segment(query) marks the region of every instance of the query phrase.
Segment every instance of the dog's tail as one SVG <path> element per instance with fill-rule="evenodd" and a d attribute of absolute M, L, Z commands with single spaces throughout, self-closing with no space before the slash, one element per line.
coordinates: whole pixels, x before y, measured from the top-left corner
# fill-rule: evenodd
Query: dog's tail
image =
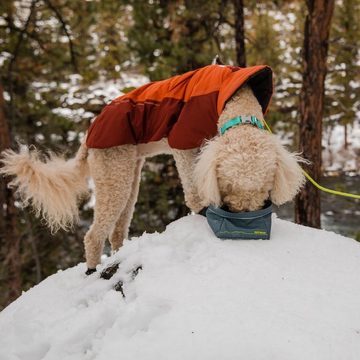
<path fill-rule="evenodd" d="M 17 188 L 16 192 L 20 195 L 22 202 L 25 206 L 31 204 L 38 216 L 42 216 L 52 231 L 56 231 L 60 228 L 67 230 L 79 219 L 78 210 L 78 201 L 79 197 L 88 191 L 87 182 L 86 178 L 89 172 L 87 161 L 88 150 L 84 142 L 80 147 L 75 157 L 67 161 L 60 157 L 50 154 L 48 158 L 44 161 L 40 160 L 39 152 L 36 150 L 30 151 L 29 148 L 23 146 L 18 154 L 10 149 L 3 152 L 1 161 L 3 165 L 0 169 L 0 174 L 15 176 L 14 180 L 9 185 Z"/>

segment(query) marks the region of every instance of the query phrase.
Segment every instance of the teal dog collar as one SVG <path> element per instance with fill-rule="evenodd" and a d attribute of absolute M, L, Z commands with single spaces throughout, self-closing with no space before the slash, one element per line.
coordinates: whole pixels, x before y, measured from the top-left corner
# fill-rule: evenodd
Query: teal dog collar
<path fill-rule="evenodd" d="M 227 121 L 220 129 L 220 134 L 222 135 L 229 129 L 234 126 L 242 124 L 250 124 L 256 126 L 260 129 L 264 129 L 264 127 L 261 121 L 256 117 L 252 115 L 247 115 L 245 116 L 238 116 Z"/>

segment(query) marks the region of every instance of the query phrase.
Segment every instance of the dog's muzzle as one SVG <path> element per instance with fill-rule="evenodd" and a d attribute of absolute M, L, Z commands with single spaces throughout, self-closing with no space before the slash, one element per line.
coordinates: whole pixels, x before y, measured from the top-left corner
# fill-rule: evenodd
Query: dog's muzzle
<path fill-rule="evenodd" d="M 206 212 L 206 215 L 209 225 L 217 237 L 223 239 L 270 239 L 271 225 L 272 204 L 271 201 L 267 201 L 262 209 L 255 211 L 233 213 L 223 209 L 209 206 Z"/>

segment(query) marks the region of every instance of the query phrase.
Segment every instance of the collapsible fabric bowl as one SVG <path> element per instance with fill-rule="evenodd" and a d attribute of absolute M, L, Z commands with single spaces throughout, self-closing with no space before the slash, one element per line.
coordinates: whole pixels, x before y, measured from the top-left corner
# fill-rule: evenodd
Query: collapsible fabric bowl
<path fill-rule="evenodd" d="M 234 213 L 226 211 L 220 208 L 209 206 L 206 212 L 206 216 L 210 227 L 218 238 L 225 239 L 270 239 L 271 225 L 272 204 L 269 200 L 265 205 L 264 208 L 256 211 Z"/>

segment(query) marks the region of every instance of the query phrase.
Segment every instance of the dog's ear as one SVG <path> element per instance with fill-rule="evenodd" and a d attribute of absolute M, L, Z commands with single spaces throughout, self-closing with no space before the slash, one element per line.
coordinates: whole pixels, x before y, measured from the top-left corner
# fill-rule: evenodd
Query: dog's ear
<path fill-rule="evenodd" d="M 200 197 L 203 202 L 202 206 L 207 206 L 211 204 L 216 206 L 220 206 L 221 202 L 221 198 L 218 185 L 217 176 L 217 156 L 219 152 L 219 139 L 220 138 L 216 137 L 211 140 L 206 142 L 202 148 L 195 165 L 194 174 L 195 184 L 197 188 Z"/>
<path fill-rule="evenodd" d="M 300 157 L 299 154 L 290 153 L 281 145 L 279 141 L 276 141 L 277 161 L 273 187 L 271 193 L 271 199 L 276 205 L 280 205 L 293 199 L 305 183 L 305 178 L 301 168 L 297 162 L 308 162 Z"/>

